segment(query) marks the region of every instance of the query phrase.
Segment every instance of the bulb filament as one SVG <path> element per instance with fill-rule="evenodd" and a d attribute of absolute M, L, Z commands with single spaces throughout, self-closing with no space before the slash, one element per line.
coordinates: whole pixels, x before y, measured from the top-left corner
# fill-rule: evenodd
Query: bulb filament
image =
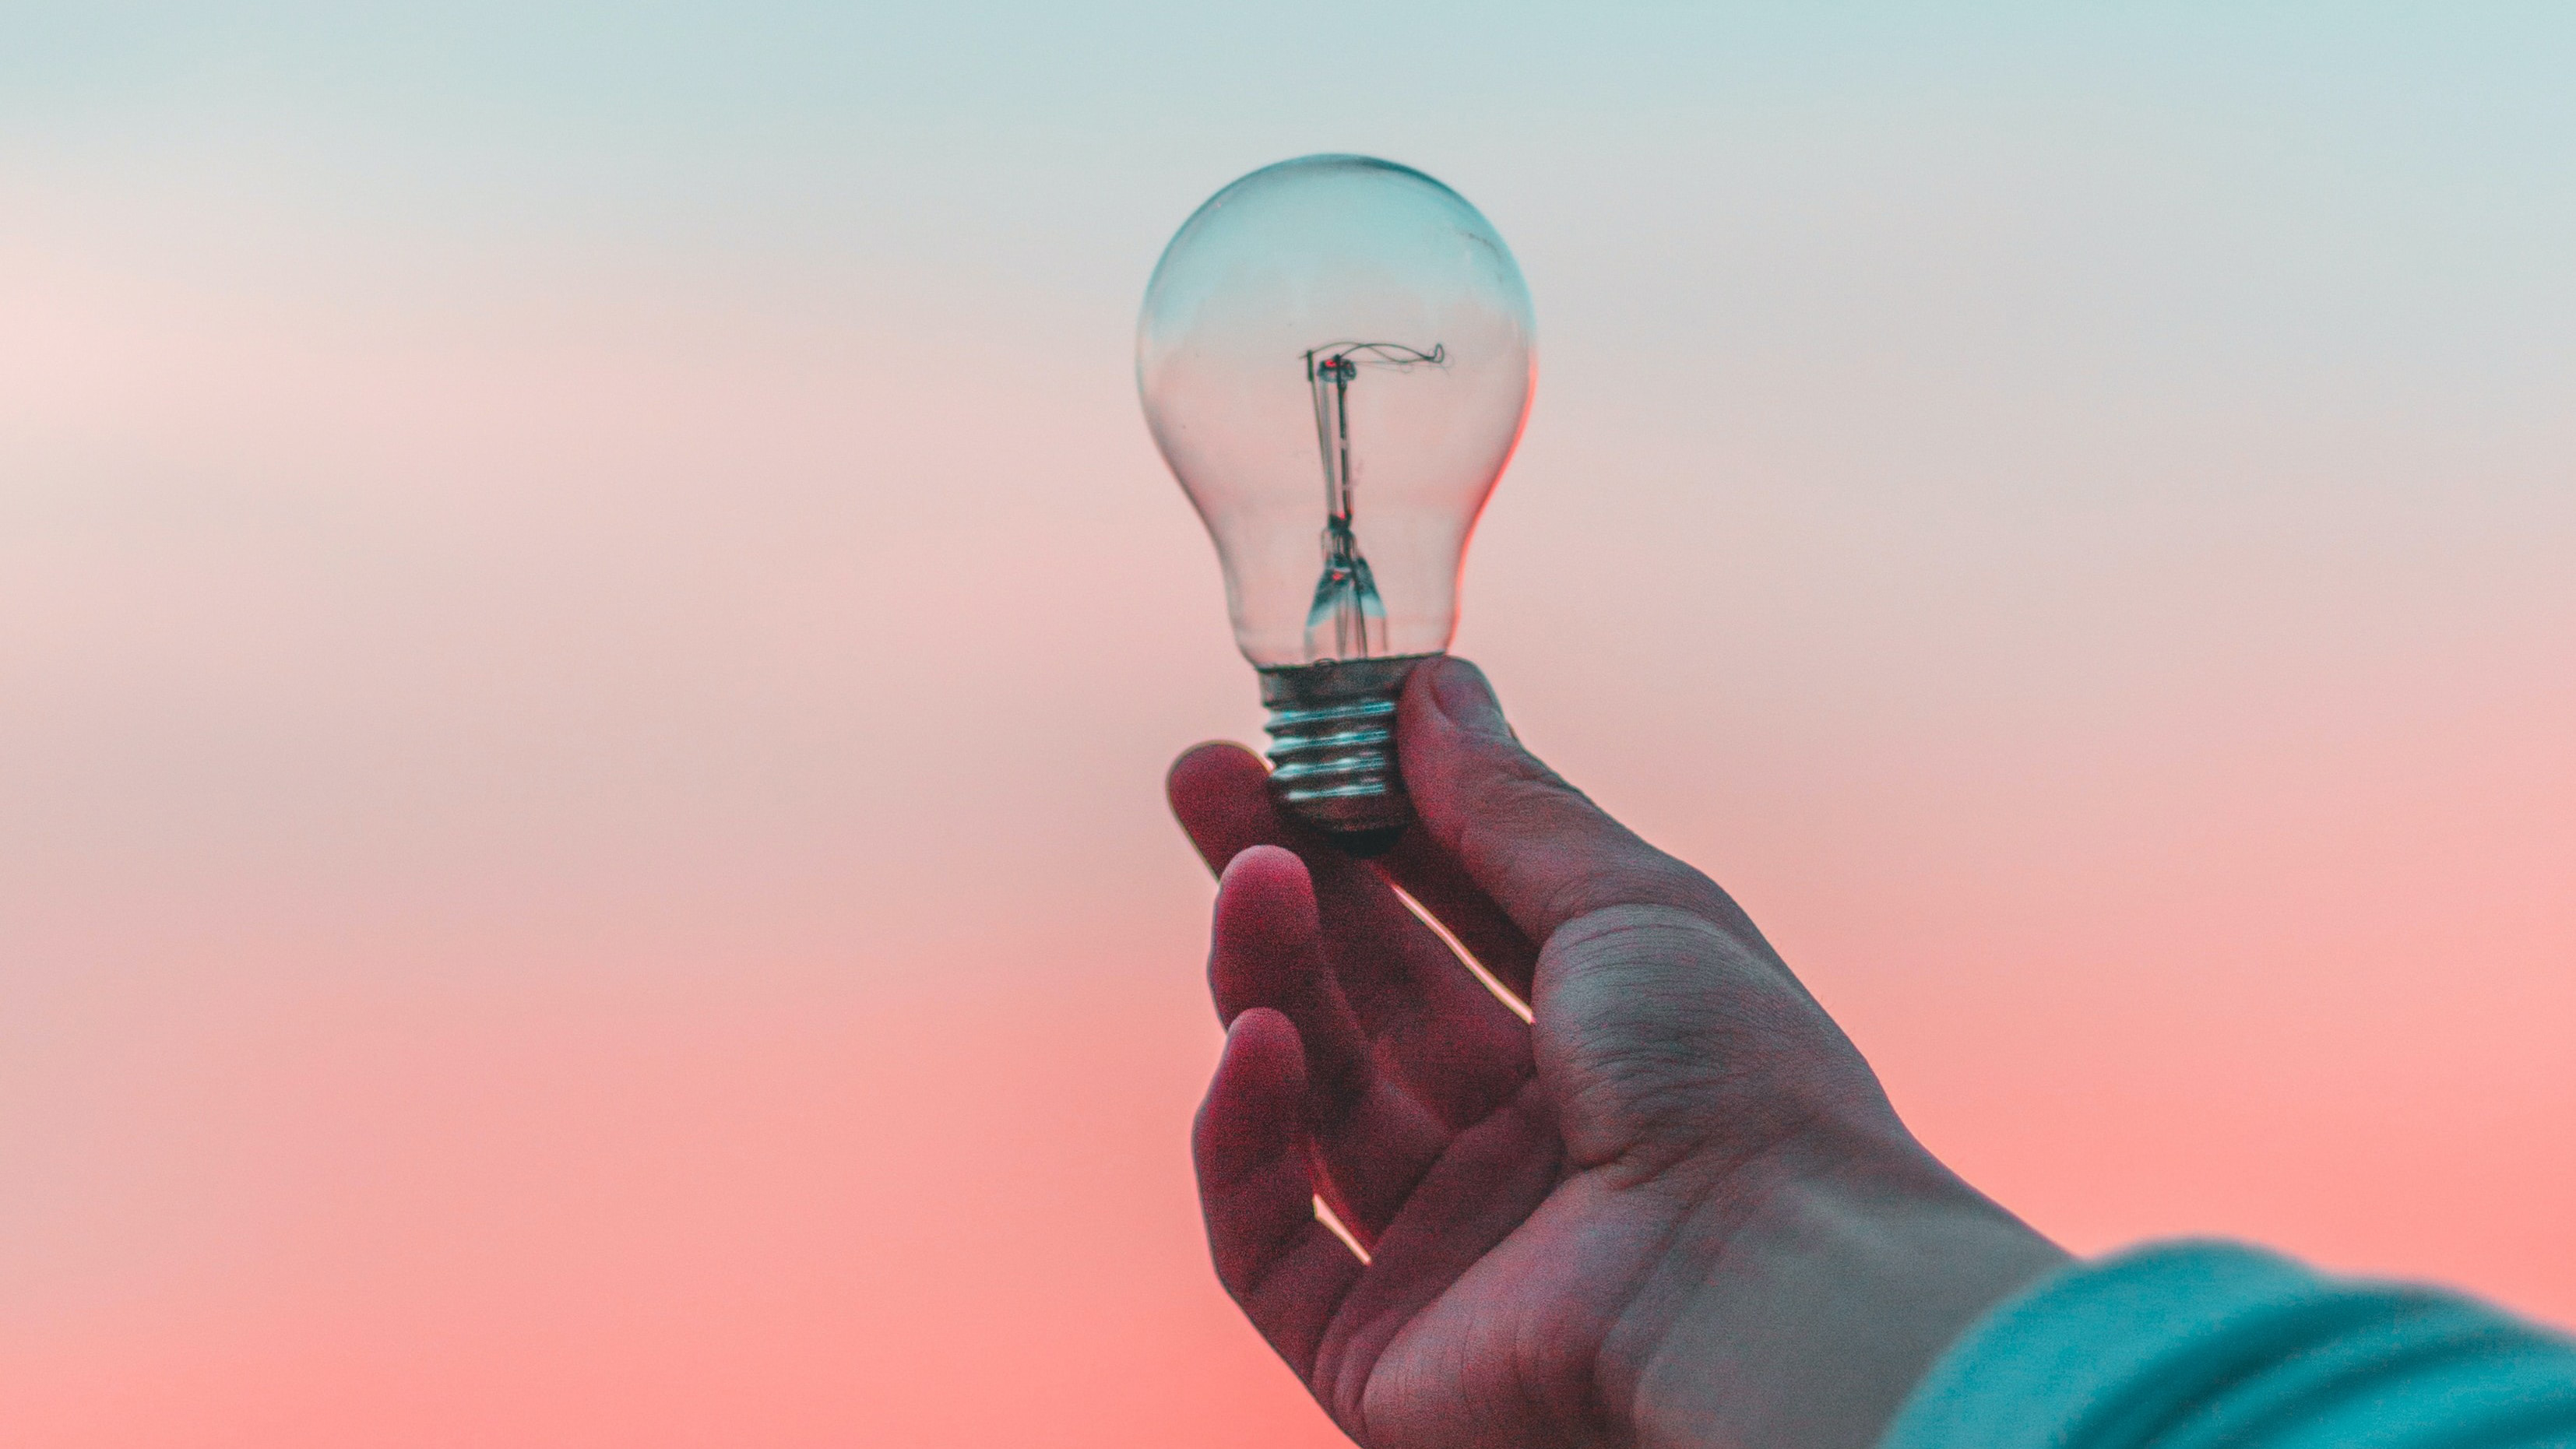
<path fill-rule="evenodd" d="M 1445 346 L 1436 345 L 1427 352 L 1398 344 L 1379 342 L 1335 342 L 1302 354 L 1313 398 L 1326 491 L 1327 516 L 1322 538 L 1324 562 L 1307 623 L 1307 654 L 1312 660 L 1363 659 L 1385 652 L 1385 607 L 1354 533 L 1352 497 L 1355 472 L 1347 408 L 1349 390 L 1362 364 L 1405 370 L 1418 365 L 1446 366 Z"/>

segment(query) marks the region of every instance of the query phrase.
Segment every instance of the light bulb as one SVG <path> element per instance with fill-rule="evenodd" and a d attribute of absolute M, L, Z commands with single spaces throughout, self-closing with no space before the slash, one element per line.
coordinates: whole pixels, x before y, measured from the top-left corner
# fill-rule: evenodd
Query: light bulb
<path fill-rule="evenodd" d="M 1236 641 L 1258 671 L 1270 721 L 1273 799 L 1360 854 L 1384 848 L 1411 818 L 1392 739 L 1397 697 L 1412 666 L 1445 650 L 1454 632 L 1459 571 L 1472 527 L 1519 440 L 1534 381 L 1533 316 L 1526 286 L 1504 242 L 1471 204 L 1426 174 L 1373 158 L 1327 154 L 1278 163 L 1234 181 L 1200 207 L 1173 238 L 1151 277 L 1138 329 L 1138 379 L 1145 415 L 1162 453 L 1210 532 L 1221 562 Z"/>

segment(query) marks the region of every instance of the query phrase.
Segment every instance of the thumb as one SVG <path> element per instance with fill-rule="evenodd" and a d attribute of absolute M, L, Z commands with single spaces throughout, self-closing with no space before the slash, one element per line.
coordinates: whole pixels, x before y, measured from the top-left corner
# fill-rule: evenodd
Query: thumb
<path fill-rule="evenodd" d="M 1656 904 L 1685 909 L 1727 926 L 1751 926 L 1734 903 L 1705 876 L 1649 845 L 1545 766 L 1520 744 L 1482 671 L 1468 661 L 1442 656 L 1424 662 L 1408 681 L 1399 717 L 1399 750 L 1405 782 L 1425 830 L 1533 941 L 1542 942 L 1568 921 L 1607 907 Z"/>

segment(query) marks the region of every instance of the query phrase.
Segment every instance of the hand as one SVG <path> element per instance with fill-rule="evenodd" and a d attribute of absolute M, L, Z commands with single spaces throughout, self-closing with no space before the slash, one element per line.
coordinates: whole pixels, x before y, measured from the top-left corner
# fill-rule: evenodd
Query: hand
<path fill-rule="evenodd" d="M 1230 1294 L 1346 1433 L 1370 1449 L 1596 1445 L 1868 1446 L 1943 1345 L 1989 1306 L 2064 1260 L 2063 1254 L 1949 1173 L 1905 1132 L 1863 1060 L 1723 890 L 1617 824 L 1519 747 L 1479 670 L 1442 658 L 1414 671 L 1399 713 L 1401 759 L 1421 820 L 1381 862 L 1357 862 L 1272 811 L 1259 760 L 1234 745 L 1200 746 L 1176 763 L 1169 786 L 1175 812 L 1206 861 L 1222 868 L 1209 977 L 1228 1040 L 1193 1137 L 1215 1267 Z M 1475 978 L 1389 887 L 1410 894 L 1535 1014 L 1529 1024 Z M 1369 1253 L 1358 1258 L 1312 1212 L 1318 1195 Z"/>

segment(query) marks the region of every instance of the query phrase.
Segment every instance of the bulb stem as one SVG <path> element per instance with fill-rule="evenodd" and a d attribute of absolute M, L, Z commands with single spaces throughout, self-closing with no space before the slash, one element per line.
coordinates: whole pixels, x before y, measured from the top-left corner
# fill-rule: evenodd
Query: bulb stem
<path fill-rule="evenodd" d="M 1261 698 L 1271 712 L 1266 728 L 1273 742 L 1267 754 L 1274 767 L 1268 783 L 1274 802 L 1285 812 L 1328 835 L 1347 852 L 1366 857 L 1383 852 L 1415 817 L 1396 756 L 1396 704 L 1413 667 L 1434 655 L 1418 654 L 1260 668 Z"/>

